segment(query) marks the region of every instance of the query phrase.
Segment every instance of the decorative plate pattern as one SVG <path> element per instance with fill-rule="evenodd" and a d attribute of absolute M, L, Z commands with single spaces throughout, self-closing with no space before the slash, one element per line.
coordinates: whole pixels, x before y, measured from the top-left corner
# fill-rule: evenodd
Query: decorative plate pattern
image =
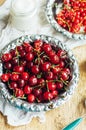
<path fill-rule="evenodd" d="M 71 60 L 70 67 L 71 67 L 73 71 L 72 72 L 72 79 L 70 83 L 70 85 L 66 91 L 66 92 L 60 95 L 59 98 L 54 99 L 48 103 L 33 103 L 31 104 L 27 102 L 13 97 L 9 92 L 5 84 L 0 81 L 0 90 L 3 95 L 4 98 L 14 106 L 23 110 L 27 111 L 38 112 L 43 111 L 47 111 L 51 109 L 55 108 L 59 106 L 68 100 L 71 96 L 72 95 L 77 84 L 78 78 L 79 76 L 78 65 L 74 56 L 70 50 L 60 41 L 52 37 L 43 35 L 25 35 L 27 36 L 23 36 L 13 41 L 6 46 L 4 47 L 6 48 L 2 49 L 0 53 L 0 58 L 2 54 L 7 52 L 11 49 L 15 48 L 17 45 L 21 45 L 23 41 L 32 41 L 41 39 L 42 40 L 45 42 L 52 44 L 55 46 L 57 46 L 66 51 L 67 51 L 68 55 Z M 0 61 L 0 76 L 3 72 L 2 65 L 2 61 Z"/>
<path fill-rule="evenodd" d="M 86 34 L 78 34 L 72 33 L 66 30 L 59 25 L 56 21 L 54 17 L 53 7 L 55 6 L 55 1 L 59 2 L 60 4 L 57 4 L 56 7 L 56 12 L 62 8 L 61 4 L 62 5 L 62 0 L 48 0 L 46 8 L 46 15 L 49 22 L 52 26 L 52 27 L 56 29 L 56 31 L 61 32 L 61 33 L 69 38 L 72 38 L 76 40 L 85 40 L 86 38 Z"/>

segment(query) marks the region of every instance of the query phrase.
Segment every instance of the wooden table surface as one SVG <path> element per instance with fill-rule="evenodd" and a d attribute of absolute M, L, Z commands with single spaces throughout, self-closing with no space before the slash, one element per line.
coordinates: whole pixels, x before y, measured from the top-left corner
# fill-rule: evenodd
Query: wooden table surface
<path fill-rule="evenodd" d="M 7 120 L 6 117 L 4 117 L 0 112 L 0 130 L 60 130 L 66 125 L 72 121 L 80 116 L 84 115 L 85 113 L 86 115 L 86 109 L 84 105 L 84 103 L 86 96 L 86 45 L 83 46 L 79 47 L 78 47 L 74 49 L 73 48 L 73 53 L 74 53 L 78 61 L 79 65 L 80 73 L 80 77 L 79 82 L 77 86 L 77 89 L 76 89 L 74 94 L 70 100 L 68 101 L 63 105 L 56 109 L 54 109 L 48 112 L 46 112 L 46 121 L 44 123 L 40 123 L 38 119 L 39 118 L 35 118 L 31 121 L 32 122 L 28 124 L 23 126 L 18 127 L 14 127 L 10 126 L 7 124 Z M 85 130 L 86 128 L 86 120 L 85 120 L 75 129 L 78 130 Z M 0 5 L 2 5 L 5 0 L 0 0 Z"/>
<path fill-rule="evenodd" d="M 0 5 L 2 5 L 5 1 L 6 0 L 0 0 Z"/>

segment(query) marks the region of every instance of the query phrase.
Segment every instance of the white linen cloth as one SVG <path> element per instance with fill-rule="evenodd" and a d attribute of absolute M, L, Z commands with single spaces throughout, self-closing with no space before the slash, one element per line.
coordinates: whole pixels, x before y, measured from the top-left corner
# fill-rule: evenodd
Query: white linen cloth
<path fill-rule="evenodd" d="M 36 21 L 34 22 L 29 23 L 29 30 L 27 31 L 22 32 L 18 30 L 13 27 L 12 28 L 11 21 L 9 19 L 9 14 L 11 2 L 11 0 L 6 0 L 6 1 L 0 8 L 0 49 L 1 49 L 11 41 L 14 40 L 14 39 L 26 34 L 43 34 L 55 37 L 60 40 L 65 44 L 71 49 L 78 46 L 86 44 L 86 40 L 81 40 L 83 41 L 77 40 L 78 41 L 70 39 L 69 39 L 61 34 L 56 32 L 48 22 L 46 17 L 45 10 L 47 0 L 38 0 L 38 9 L 36 14 L 33 18 L 33 21 Z M 7 116 L 7 123 L 13 126 L 17 126 L 22 125 L 29 123 L 32 119 L 34 117 L 38 117 L 40 118 L 40 122 L 44 122 L 45 120 L 45 112 L 40 112 L 36 113 L 31 112 L 27 112 L 20 110 L 19 109 L 14 107 L 5 101 L 1 94 L 0 95 L 0 110 L 3 114 L 3 115 Z"/>

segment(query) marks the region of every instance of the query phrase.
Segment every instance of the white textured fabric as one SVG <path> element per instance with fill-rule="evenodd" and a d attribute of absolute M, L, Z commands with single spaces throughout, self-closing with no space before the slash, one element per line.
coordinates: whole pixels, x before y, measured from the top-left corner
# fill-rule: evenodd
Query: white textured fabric
<path fill-rule="evenodd" d="M 19 37 L 26 34 L 43 34 L 55 37 L 62 41 L 65 44 L 71 49 L 77 46 L 83 45 L 86 44 L 86 40 L 78 41 L 77 39 L 77 41 L 69 39 L 61 34 L 56 32 L 48 22 L 46 16 L 45 12 L 46 2 L 48 1 L 44 0 L 38 0 L 38 9 L 36 14 L 33 18 L 33 22 L 29 23 L 29 31 L 25 32 L 21 32 L 12 27 L 11 22 L 9 19 L 9 15 L 11 0 L 6 0 L 6 1 L 0 8 L 0 49 L 1 49 L 11 41 L 18 37 Z M 38 117 L 40 118 L 40 122 L 44 122 L 45 120 L 45 112 L 34 113 L 32 112 L 25 112 L 16 108 L 12 106 L 4 100 L 2 96 L 0 96 L 0 110 L 3 114 L 3 115 L 7 116 L 7 120 L 8 124 L 13 125 L 11 126 L 16 126 L 23 125 L 29 123 L 32 119 L 34 117 Z"/>

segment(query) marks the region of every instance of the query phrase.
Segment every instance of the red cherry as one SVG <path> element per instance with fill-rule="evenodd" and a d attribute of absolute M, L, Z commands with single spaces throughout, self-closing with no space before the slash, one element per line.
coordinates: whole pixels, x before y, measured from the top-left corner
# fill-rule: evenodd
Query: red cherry
<path fill-rule="evenodd" d="M 52 72 L 55 74 L 58 74 L 61 70 L 60 66 L 56 66 L 52 68 Z"/>
<path fill-rule="evenodd" d="M 53 50 L 48 52 L 48 56 L 51 57 L 55 55 L 55 52 Z"/>
<path fill-rule="evenodd" d="M 37 83 L 42 86 L 46 85 L 45 84 L 45 80 L 43 78 L 39 78 Z"/>
<path fill-rule="evenodd" d="M 16 49 L 17 51 L 21 52 L 23 49 L 24 48 L 20 45 L 21 46 L 17 46 Z"/>
<path fill-rule="evenodd" d="M 7 62 L 11 60 L 12 58 L 12 57 L 11 53 L 6 53 L 2 55 L 2 60 L 3 62 Z"/>
<path fill-rule="evenodd" d="M 17 81 L 19 79 L 19 75 L 15 73 L 12 73 L 10 79 L 13 81 Z"/>
<path fill-rule="evenodd" d="M 63 83 L 61 82 L 57 82 L 56 85 L 58 90 L 61 90 L 63 87 Z"/>
<path fill-rule="evenodd" d="M 50 69 L 50 65 L 52 65 L 48 62 L 44 62 L 46 63 L 43 63 L 41 69 L 45 72 L 49 70 Z"/>
<path fill-rule="evenodd" d="M 51 45 L 46 43 L 44 45 L 43 43 L 42 49 L 43 47 L 43 51 L 44 51 L 48 54 L 52 49 Z"/>
<path fill-rule="evenodd" d="M 54 55 L 50 57 L 50 61 L 54 64 L 58 64 L 59 62 L 59 57 L 56 55 Z"/>
<path fill-rule="evenodd" d="M 59 63 L 59 67 L 62 68 L 65 66 L 64 60 L 63 62 L 62 59 Z"/>
<path fill-rule="evenodd" d="M 20 98 L 24 96 L 23 90 L 16 88 L 14 92 L 16 97 Z"/>
<path fill-rule="evenodd" d="M 11 63 L 7 62 L 4 64 L 4 68 L 10 70 L 12 67 Z"/>
<path fill-rule="evenodd" d="M 26 54 L 26 59 L 27 61 L 31 61 L 35 58 L 34 57 L 33 53 L 30 52 Z"/>
<path fill-rule="evenodd" d="M 56 84 L 52 82 L 48 82 L 47 85 L 48 89 L 52 91 L 56 89 Z"/>
<path fill-rule="evenodd" d="M 33 76 L 29 78 L 29 83 L 32 87 L 33 86 L 37 84 L 37 78 L 34 76 Z"/>
<path fill-rule="evenodd" d="M 25 80 L 21 79 L 18 79 L 18 83 L 19 87 L 20 88 L 24 87 L 25 83 Z"/>
<path fill-rule="evenodd" d="M 24 67 L 22 66 L 15 66 L 13 69 L 14 72 L 22 73 L 24 71 Z"/>
<path fill-rule="evenodd" d="M 11 63 L 14 67 L 14 65 L 18 65 L 18 58 L 14 57 L 11 61 Z"/>
<path fill-rule="evenodd" d="M 17 54 L 16 50 L 12 49 L 11 48 L 10 52 L 12 56 L 12 57 L 16 57 L 17 55 Z"/>
<path fill-rule="evenodd" d="M 9 79 L 9 75 L 7 74 L 3 74 L 1 75 L 1 79 L 3 82 L 7 82 Z"/>
<path fill-rule="evenodd" d="M 32 88 L 28 85 L 27 84 L 24 88 L 24 93 L 26 94 L 30 94 L 32 92 Z"/>
<path fill-rule="evenodd" d="M 53 74 L 54 73 L 50 71 L 48 72 L 47 72 L 45 76 L 47 80 L 52 80 L 54 76 Z"/>
<path fill-rule="evenodd" d="M 52 94 L 54 98 L 58 96 L 58 91 L 54 90 L 53 92 L 52 90 Z"/>
<path fill-rule="evenodd" d="M 61 50 L 58 50 L 57 54 L 61 59 L 65 60 L 67 57 L 67 55 L 65 51 L 60 49 Z"/>
<path fill-rule="evenodd" d="M 36 50 L 40 51 L 41 49 L 41 45 L 42 47 L 43 43 L 41 40 L 35 40 L 34 42 L 34 46 Z"/>
<path fill-rule="evenodd" d="M 27 42 L 26 44 L 24 41 L 23 45 L 22 45 L 27 53 L 32 51 L 33 47 Z"/>
<path fill-rule="evenodd" d="M 53 97 L 52 93 L 46 91 L 43 95 L 45 101 L 46 100 L 47 102 L 47 100 L 51 100 Z"/>
<path fill-rule="evenodd" d="M 68 80 L 69 78 L 68 74 L 64 71 L 62 71 L 60 75 L 60 78 L 63 80 Z"/>
<path fill-rule="evenodd" d="M 15 82 L 11 82 L 9 86 L 10 89 L 14 89 L 18 87 L 18 84 Z"/>
<path fill-rule="evenodd" d="M 22 49 L 19 53 L 22 58 L 26 55 L 26 52 L 23 50 Z"/>
<path fill-rule="evenodd" d="M 29 94 L 27 98 L 28 102 L 33 103 L 35 100 L 35 96 L 33 94 Z"/>
<path fill-rule="evenodd" d="M 34 89 L 33 92 L 36 97 L 40 96 L 42 94 L 42 90 L 40 89 Z"/>
<path fill-rule="evenodd" d="M 32 71 L 32 73 L 37 74 L 39 73 L 39 66 L 35 65 L 33 65 L 31 69 Z"/>
<path fill-rule="evenodd" d="M 29 73 L 25 72 L 22 72 L 21 74 L 21 78 L 24 80 L 28 80 L 29 78 Z"/>

